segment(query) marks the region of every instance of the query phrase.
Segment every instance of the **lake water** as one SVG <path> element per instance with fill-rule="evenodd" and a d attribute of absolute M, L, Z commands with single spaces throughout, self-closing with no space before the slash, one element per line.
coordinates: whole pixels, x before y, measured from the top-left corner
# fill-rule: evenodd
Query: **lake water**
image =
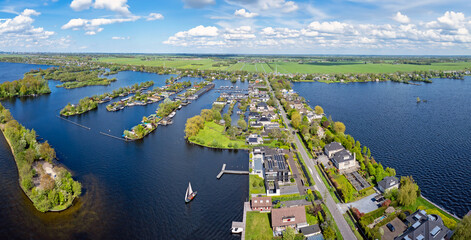
<path fill-rule="evenodd" d="M 337 84 L 311 83 L 294 83 L 294 90 L 298 92 L 309 101 L 311 106 L 319 105 L 323 107 L 327 115 L 331 115 L 333 120 L 344 122 L 346 126 L 346 132 L 371 149 L 372 156 L 385 167 L 389 166 L 395 168 L 399 176 L 412 175 L 419 185 L 424 196 L 453 213 L 462 216 L 471 210 L 471 182 L 468 178 L 471 174 L 471 77 L 466 77 L 465 80 L 434 79 L 432 84 L 423 84 L 419 86 L 402 84 L 393 82 Z M 416 104 L 417 96 L 428 102 Z"/>
<path fill-rule="evenodd" d="M 129 107 L 117 112 L 107 112 L 103 103 L 97 110 L 68 118 L 92 129 L 86 130 L 57 117 L 60 109 L 68 103 L 75 103 L 83 97 L 109 92 L 117 88 L 154 79 L 155 86 L 163 86 L 168 76 L 136 72 L 121 72 L 116 75 L 118 80 L 109 86 L 95 86 L 69 90 L 55 87 L 59 82 L 49 81 L 52 93 L 41 97 L 3 100 L 2 104 L 10 110 L 15 118 L 27 128 L 34 128 L 40 137 L 48 141 L 54 147 L 61 162 L 71 170 L 75 178 L 82 182 L 84 194 L 73 207 L 61 213 L 39 213 L 19 187 L 16 166 L 5 138 L 0 137 L 0 239 L 220 239 L 241 238 L 230 234 L 231 221 L 242 221 L 243 203 L 248 197 L 248 176 L 225 175 L 219 180 L 215 179 L 224 162 L 228 169 L 248 170 L 248 153 L 244 151 L 215 151 L 186 143 L 183 132 L 186 119 L 198 114 L 202 108 L 210 108 L 212 103 L 220 94 L 212 90 L 178 112 L 174 118 L 173 125 L 162 126 L 141 141 L 126 142 L 104 136 L 100 132 L 121 136 L 124 129 L 128 129 L 140 122 L 142 117 L 154 113 L 159 103 L 142 106 Z M 24 72 L 44 66 L 22 64 L 0 63 L 0 81 L 9 81 L 21 78 Z M 194 201 L 185 205 L 184 196 L 189 180 L 198 194 Z M 231 85 L 230 81 L 215 80 L 216 86 Z M 241 88 L 247 88 L 248 83 L 236 83 Z M 201 79 L 190 79 L 197 82 Z"/>

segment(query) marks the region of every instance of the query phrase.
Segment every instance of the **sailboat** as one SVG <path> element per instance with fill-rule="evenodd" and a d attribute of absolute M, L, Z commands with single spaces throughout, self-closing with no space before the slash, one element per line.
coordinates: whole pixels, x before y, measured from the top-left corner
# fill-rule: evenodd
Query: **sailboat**
<path fill-rule="evenodd" d="M 189 184 L 189 185 L 186 191 L 185 198 L 185 202 L 187 203 L 193 200 L 197 193 L 197 191 L 193 192 L 190 181 Z"/>

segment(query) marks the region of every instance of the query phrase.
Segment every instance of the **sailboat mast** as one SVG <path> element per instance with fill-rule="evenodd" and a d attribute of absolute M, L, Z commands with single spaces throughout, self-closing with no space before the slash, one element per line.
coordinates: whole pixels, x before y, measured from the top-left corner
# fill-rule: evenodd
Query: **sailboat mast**
<path fill-rule="evenodd" d="M 189 183 L 189 188 L 188 186 L 189 192 L 189 194 L 193 193 L 190 181 Z"/>

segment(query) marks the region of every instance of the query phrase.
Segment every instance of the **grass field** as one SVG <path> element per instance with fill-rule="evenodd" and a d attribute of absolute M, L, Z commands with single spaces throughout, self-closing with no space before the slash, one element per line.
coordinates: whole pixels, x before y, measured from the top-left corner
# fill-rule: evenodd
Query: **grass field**
<path fill-rule="evenodd" d="M 462 70 L 466 68 L 471 68 L 471 62 L 443 63 L 434 63 L 431 65 L 393 64 L 386 63 L 382 64 L 378 64 L 359 62 L 314 62 L 310 63 L 286 62 L 257 63 L 243 62 L 234 63 L 229 64 L 229 61 L 225 60 L 218 61 L 211 58 L 156 58 L 153 60 L 146 60 L 142 57 L 138 57 L 133 58 L 125 57 L 107 57 L 99 58 L 98 61 L 103 62 L 123 64 L 151 66 L 163 66 L 181 69 L 219 70 L 224 71 L 242 71 L 265 73 L 271 73 L 276 71 L 280 73 L 315 73 L 319 74 L 338 73 L 392 73 L 400 71 L 403 72 L 411 72 L 417 70 Z M 222 63 L 230 65 L 215 66 L 212 65 L 218 63 Z"/>
<path fill-rule="evenodd" d="M 254 175 L 250 174 L 249 177 L 249 191 L 250 195 L 255 194 L 265 194 L 264 179 L 260 178 L 258 175 Z M 255 183 L 255 187 L 254 187 L 253 183 Z M 260 185 L 261 182 L 261 187 Z"/>
<path fill-rule="evenodd" d="M 193 142 L 200 145 L 206 146 L 210 146 L 213 142 L 217 142 L 223 148 L 229 148 L 228 145 L 230 144 L 232 145 L 237 144 L 239 149 L 240 148 L 246 148 L 245 141 L 241 140 L 232 140 L 223 134 L 224 130 L 224 126 L 222 126 L 213 122 L 206 122 L 204 128 L 199 131 L 195 138 L 197 140 L 195 141 L 191 141 Z M 201 140 L 199 141 L 204 141 L 204 143 L 198 143 L 197 139 Z"/>
<path fill-rule="evenodd" d="M 294 62 L 278 62 L 276 63 L 271 63 L 272 67 L 276 67 L 279 73 L 392 73 L 400 71 L 405 72 L 411 72 L 417 70 L 461 70 L 465 68 L 471 68 L 471 62 L 445 63 L 435 63 L 431 65 L 394 64 L 389 64 L 355 63 L 351 62 L 343 63 L 309 63 L 301 64 Z"/>
<path fill-rule="evenodd" d="M 249 212 L 247 212 L 246 221 L 246 227 L 245 238 L 249 240 L 271 240 L 273 237 L 273 232 L 271 227 L 270 226 L 269 213 Z"/>
<path fill-rule="evenodd" d="M 458 221 L 460 220 L 451 215 L 436 207 L 428 201 L 422 197 L 418 197 L 415 204 L 410 206 L 404 207 L 401 208 L 404 210 L 409 210 L 413 212 L 415 212 L 419 206 L 424 206 L 428 209 L 435 209 L 447 217 L 452 219 L 456 221 Z"/>

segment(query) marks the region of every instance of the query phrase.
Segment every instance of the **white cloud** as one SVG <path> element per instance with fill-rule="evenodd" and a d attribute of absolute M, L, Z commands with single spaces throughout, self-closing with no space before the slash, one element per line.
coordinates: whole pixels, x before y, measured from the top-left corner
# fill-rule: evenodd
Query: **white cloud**
<path fill-rule="evenodd" d="M 227 40 L 239 40 L 252 39 L 256 38 L 255 34 L 253 34 L 252 29 L 250 26 L 242 26 L 238 28 L 230 29 L 231 28 L 226 29 L 226 33 L 224 35 L 223 33 L 223 38 Z"/>
<path fill-rule="evenodd" d="M 146 18 L 147 21 L 151 21 L 164 19 L 164 16 L 162 14 L 158 13 L 150 13 Z"/>
<path fill-rule="evenodd" d="M 116 18 L 110 19 L 106 18 L 90 19 L 82 19 L 80 18 L 68 20 L 70 21 L 61 27 L 62 30 L 71 29 L 75 31 L 82 29 L 86 31 L 85 34 L 88 35 L 95 35 L 100 32 L 103 31 L 102 25 L 107 25 L 111 24 L 118 23 L 130 22 L 138 20 L 140 17 L 134 16 L 133 17 L 125 18 Z"/>
<path fill-rule="evenodd" d="M 400 23 L 405 24 L 409 23 L 410 21 L 409 17 L 405 15 L 404 16 L 401 12 L 397 12 L 393 17 L 393 21 L 394 20 Z"/>
<path fill-rule="evenodd" d="M 267 13 L 267 10 L 276 10 L 285 13 L 293 12 L 299 9 L 299 8 L 298 4 L 293 1 L 279 0 L 232 0 L 231 2 L 238 4 L 236 5 L 247 6 L 245 7 L 252 10 L 255 9 L 262 10 Z"/>
<path fill-rule="evenodd" d="M 88 9 L 93 6 L 93 8 L 98 9 L 105 9 L 119 13 L 127 16 L 131 15 L 130 10 L 129 12 L 129 7 L 127 4 L 127 0 L 95 0 L 95 2 L 92 1 L 94 0 L 73 0 L 70 5 L 71 8 L 76 11 L 80 11 Z"/>
<path fill-rule="evenodd" d="M 259 15 L 257 14 L 259 13 L 248 12 L 247 10 L 243 9 L 238 9 L 240 10 L 236 10 L 234 13 L 235 16 L 243 17 L 247 18 L 251 18 Z"/>
<path fill-rule="evenodd" d="M 68 45 L 69 40 L 65 38 L 54 39 L 55 32 L 45 30 L 41 27 L 37 27 L 33 26 L 34 20 L 32 17 L 40 15 L 40 13 L 31 9 L 26 9 L 13 18 L 0 19 L 0 48 L 7 50 L 20 50 L 24 51 L 26 49 L 39 49 L 48 48 L 46 49 L 61 48 Z"/>
<path fill-rule="evenodd" d="M 130 15 L 129 7 L 127 4 L 127 0 L 95 0 L 94 7 L 94 8 L 99 9 L 106 9 L 123 14 L 124 15 Z"/>
<path fill-rule="evenodd" d="M 206 6 L 215 4 L 215 0 L 182 0 L 184 4 L 185 8 L 201 8 L 206 7 Z"/>
<path fill-rule="evenodd" d="M 205 48 L 218 47 L 211 49 L 218 51 L 222 49 L 231 49 L 238 53 L 242 47 L 248 51 L 266 49 L 270 46 L 285 49 L 303 49 L 303 51 L 332 49 L 352 50 L 385 49 L 402 53 L 416 51 L 420 49 L 428 49 L 432 50 L 449 48 L 458 46 L 463 49 L 471 49 L 471 20 L 462 13 L 447 12 L 442 16 L 438 17 L 435 21 L 419 24 L 403 23 L 377 24 L 361 24 L 337 21 L 314 21 L 306 25 L 298 27 L 284 28 L 267 26 L 262 28 L 255 28 L 248 25 L 233 27 L 229 24 L 219 23 L 222 28 L 198 26 L 187 31 L 179 32 L 169 38 L 164 43 L 169 45 L 185 47 Z"/>
<path fill-rule="evenodd" d="M 73 0 L 70 5 L 71 8 L 76 11 L 80 11 L 88 9 L 92 6 L 92 0 Z"/>
<path fill-rule="evenodd" d="M 112 39 L 113 40 L 127 40 L 131 38 L 129 36 L 127 37 L 113 36 Z"/>

